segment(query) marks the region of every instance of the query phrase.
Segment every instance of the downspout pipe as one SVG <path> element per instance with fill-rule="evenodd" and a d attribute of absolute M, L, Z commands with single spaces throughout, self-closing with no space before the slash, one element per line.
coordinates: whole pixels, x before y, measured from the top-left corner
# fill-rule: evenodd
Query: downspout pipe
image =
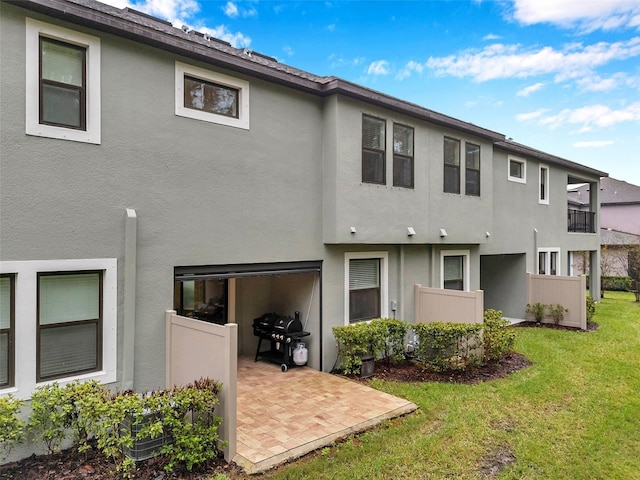
<path fill-rule="evenodd" d="M 126 208 L 125 233 L 124 278 L 124 310 L 123 314 L 124 320 L 123 334 L 122 385 L 122 390 L 134 390 L 135 338 L 136 302 L 136 283 L 137 279 L 136 274 L 137 250 L 137 215 L 135 209 Z"/>

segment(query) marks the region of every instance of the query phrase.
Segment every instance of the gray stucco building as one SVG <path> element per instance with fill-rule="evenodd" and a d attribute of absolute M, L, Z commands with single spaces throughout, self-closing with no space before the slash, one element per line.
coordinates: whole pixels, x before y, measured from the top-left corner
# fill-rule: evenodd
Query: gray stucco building
<path fill-rule="evenodd" d="M 382 316 L 414 320 L 414 285 L 485 291 L 485 307 L 501 309 L 511 319 L 525 318 L 527 272 L 568 276 L 570 251 L 590 251 L 592 292 L 598 298 L 598 184 L 605 173 L 510 141 L 500 134 L 333 77 L 320 77 L 281 64 L 267 57 L 126 9 L 121 10 L 90 0 L 28 0 L 0 2 L 1 41 L 0 154 L 0 336 L 0 392 L 27 398 L 40 382 L 93 378 L 140 391 L 165 385 L 165 310 L 210 321 L 238 323 L 238 353 L 253 356 L 257 344 L 251 321 L 266 312 L 299 313 L 306 328 L 310 367 L 330 371 L 337 357 L 331 327 Z M 587 227 L 577 232 L 567 220 L 567 184 L 591 183 Z"/>

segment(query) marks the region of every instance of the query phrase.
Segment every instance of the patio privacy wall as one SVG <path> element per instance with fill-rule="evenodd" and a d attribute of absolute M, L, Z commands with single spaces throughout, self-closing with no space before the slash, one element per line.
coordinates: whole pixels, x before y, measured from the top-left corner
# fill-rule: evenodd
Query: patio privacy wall
<path fill-rule="evenodd" d="M 415 291 L 415 323 L 451 322 L 452 323 L 483 323 L 484 301 L 484 292 L 480 290 L 471 292 L 431 288 L 416 284 L 414 289 Z"/>
<path fill-rule="evenodd" d="M 166 311 L 166 388 L 188 384 L 201 378 L 211 378 L 223 384 L 219 395 L 220 403 L 219 407 L 222 420 L 219 432 L 220 439 L 229 442 L 224 451 L 225 460 L 231 461 L 236 453 L 237 395 L 237 325 L 232 323 L 223 326 L 176 315 L 175 311 Z"/>
<path fill-rule="evenodd" d="M 530 304 L 540 303 L 548 305 L 559 304 L 568 309 L 559 325 L 578 328 L 586 330 L 586 278 L 582 276 L 575 277 L 546 275 L 535 275 L 527 273 L 527 303 Z M 549 315 L 543 318 L 543 323 L 552 323 L 555 321 Z"/>

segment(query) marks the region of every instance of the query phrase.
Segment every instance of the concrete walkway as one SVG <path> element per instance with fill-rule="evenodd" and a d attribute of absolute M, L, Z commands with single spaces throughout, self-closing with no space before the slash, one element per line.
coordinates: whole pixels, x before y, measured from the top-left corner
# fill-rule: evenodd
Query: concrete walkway
<path fill-rule="evenodd" d="M 246 358 L 238 358 L 237 410 L 237 454 L 233 460 L 249 474 L 258 473 L 327 445 L 350 434 L 362 431 L 385 420 L 413 412 L 418 407 L 410 402 L 328 373 L 319 372 L 308 367 L 292 368 L 287 372 L 280 372 L 280 365 Z"/>

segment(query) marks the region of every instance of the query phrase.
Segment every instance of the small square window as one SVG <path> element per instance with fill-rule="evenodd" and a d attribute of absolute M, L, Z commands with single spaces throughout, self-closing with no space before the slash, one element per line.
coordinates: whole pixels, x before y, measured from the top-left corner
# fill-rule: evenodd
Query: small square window
<path fill-rule="evenodd" d="M 519 183 L 526 183 L 526 160 L 514 157 L 509 157 L 508 164 L 508 180 Z"/>
<path fill-rule="evenodd" d="M 243 80 L 182 63 L 176 61 L 175 68 L 175 115 L 244 129 L 249 129 L 249 83 Z"/>

